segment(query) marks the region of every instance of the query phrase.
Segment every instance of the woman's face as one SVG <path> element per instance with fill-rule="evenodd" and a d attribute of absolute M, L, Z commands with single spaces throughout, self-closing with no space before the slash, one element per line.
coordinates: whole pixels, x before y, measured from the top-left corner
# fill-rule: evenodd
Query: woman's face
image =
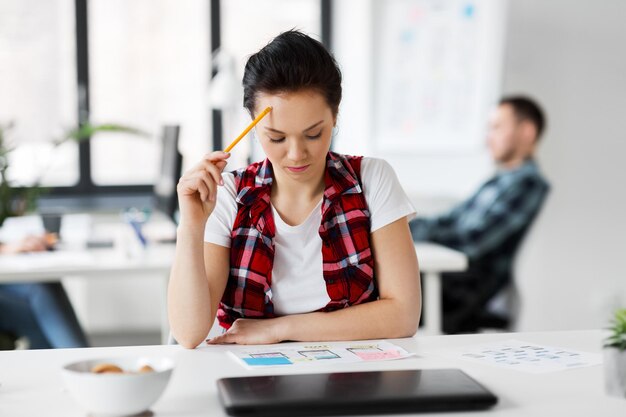
<path fill-rule="evenodd" d="M 332 130 L 335 124 L 335 116 L 323 96 L 318 92 L 311 90 L 274 94 L 260 93 L 257 98 L 255 112 L 255 116 L 269 106 L 273 108 L 271 112 L 258 123 L 256 128 L 257 136 L 265 153 L 273 166 L 275 178 L 279 181 L 291 179 L 298 182 L 315 184 L 323 179 L 326 161 L 326 156 L 330 148 L 332 134 Z"/>

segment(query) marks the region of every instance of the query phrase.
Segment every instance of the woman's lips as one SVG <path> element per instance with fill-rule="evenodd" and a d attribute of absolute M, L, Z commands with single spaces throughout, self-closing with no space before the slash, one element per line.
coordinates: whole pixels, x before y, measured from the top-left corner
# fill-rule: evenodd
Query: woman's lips
<path fill-rule="evenodd" d="M 310 165 L 304 165 L 306 166 L 292 167 L 287 167 L 288 170 L 295 173 L 300 173 L 305 171 Z"/>

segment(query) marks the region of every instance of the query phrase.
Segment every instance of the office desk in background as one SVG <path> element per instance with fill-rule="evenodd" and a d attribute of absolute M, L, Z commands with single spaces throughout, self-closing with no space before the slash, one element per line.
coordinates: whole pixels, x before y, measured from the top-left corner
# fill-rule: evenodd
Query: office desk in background
<path fill-rule="evenodd" d="M 169 331 L 166 300 L 168 279 L 175 248 L 173 244 L 150 245 L 131 257 L 116 249 L 92 249 L 59 251 L 0 257 L 0 283 L 39 282 L 56 281 L 64 277 L 80 277 L 84 279 L 108 279 L 124 275 L 147 276 L 161 280 L 161 341 L 167 344 Z M 427 280 L 425 299 L 426 311 L 424 324 L 420 331 L 426 334 L 435 335 L 441 333 L 442 314 L 441 305 L 441 272 L 463 271 L 467 265 L 467 259 L 463 254 L 435 244 L 415 244 L 423 280 Z"/>
<path fill-rule="evenodd" d="M 143 248 L 139 247 L 129 226 L 122 224 L 118 215 L 96 215 L 83 217 L 77 215 L 74 224 L 62 229 L 62 235 L 73 236 L 70 240 L 75 242 L 64 249 L 50 252 L 4 256 L 0 258 L 0 283 L 38 282 L 55 281 L 67 277 L 76 277 L 89 280 L 96 279 L 108 279 L 123 276 L 150 277 L 159 280 L 161 300 L 160 326 L 162 343 L 168 343 L 169 325 L 167 315 L 167 284 L 175 249 L 174 244 L 158 244 L 152 243 Z M 441 273 L 446 272 L 463 271 L 467 266 L 467 259 L 464 254 L 436 244 L 428 243 L 416 243 L 415 247 L 420 265 L 422 279 L 428 281 L 424 295 L 426 311 L 424 324 L 420 331 L 426 334 L 436 335 L 442 333 L 441 286 Z M 114 248 L 98 249 L 84 249 L 84 240 L 91 236 L 80 229 L 94 229 L 96 237 L 115 240 Z M 175 226 L 167 219 L 157 216 L 152 222 L 154 236 L 175 234 Z M 120 230 L 125 232 L 120 236 Z"/>
<path fill-rule="evenodd" d="M 425 318 L 422 326 L 419 331 L 430 335 L 442 334 L 442 293 L 441 274 L 445 272 L 459 272 L 467 269 L 468 263 L 468 259 L 463 253 L 437 244 L 429 243 L 415 243 L 415 249 L 417 254 L 422 280 L 427 281 L 425 285 L 425 294 L 423 294 Z"/>
<path fill-rule="evenodd" d="M 407 359 L 381 362 L 322 365 L 313 367 L 278 367 L 249 370 L 243 367 L 228 354 L 229 346 L 206 346 L 190 351 L 176 345 L 0 352 L 0 415 L 15 417 L 45 416 L 50 417 L 84 417 L 86 414 L 63 387 L 60 370 L 63 365 L 80 360 L 128 356 L 167 356 L 174 359 L 176 366 L 168 387 L 160 399 L 152 408 L 153 416 L 219 417 L 226 415 L 219 402 L 216 387 L 216 380 L 222 377 L 281 374 L 439 368 L 460 368 L 496 394 L 500 400 L 493 409 L 481 412 L 421 414 L 440 417 L 474 415 L 498 417 L 557 416 L 626 416 L 626 400 L 605 396 L 602 365 L 543 374 L 531 374 L 458 359 L 450 359 L 436 354 L 443 349 L 515 339 L 527 342 L 595 353 L 601 352 L 603 333 L 599 330 L 584 331 L 442 336 L 417 336 L 413 338 L 390 340 L 416 355 Z"/>
<path fill-rule="evenodd" d="M 62 243 L 59 250 L 15 255 L 7 255 L 0 257 L 0 283 L 44 282 L 61 280 L 63 278 L 78 278 L 84 280 L 112 280 L 122 277 L 131 277 L 156 279 L 159 290 L 161 341 L 166 344 L 169 332 L 166 297 L 168 280 L 175 249 L 175 244 L 152 242 L 143 248 L 130 226 L 122 222 L 117 214 L 96 214 L 94 215 L 71 215 L 64 219 L 61 233 Z M 150 223 L 155 237 L 164 236 L 175 236 L 175 227 L 171 221 L 163 216 L 156 215 Z M 9 225 L 14 229 L 24 226 L 31 235 L 41 233 L 34 218 L 24 219 L 23 225 Z M 113 245 L 108 248 L 85 248 L 85 241 L 95 238 L 102 242 L 108 241 Z M 8 235 L 14 235 L 15 230 L 10 230 Z"/>
<path fill-rule="evenodd" d="M 161 244 L 159 245 L 150 245 L 134 256 L 130 257 L 126 254 L 115 249 L 103 249 L 63 250 L 48 252 L 16 255 L 0 257 L 0 283 L 42 282 L 55 281 L 68 277 L 77 277 L 88 280 L 99 279 L 113 279 L 126 276 L 154 278 L 159 281 L 161 297 L 161 339 L 163 343 L 167 343 L 169 331 L 166 300 L 168 279 L 174 253 L 174 244 Z"/>

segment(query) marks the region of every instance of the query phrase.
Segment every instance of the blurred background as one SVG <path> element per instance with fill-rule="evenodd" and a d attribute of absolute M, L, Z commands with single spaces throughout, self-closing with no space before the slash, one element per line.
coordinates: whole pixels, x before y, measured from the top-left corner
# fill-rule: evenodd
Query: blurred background
<path fill-rule="evenodd" d="M 168 207 L 177 174 L 164 138 L 174 135 L 185 169 L 207 152 L 225 147 L 250 120 L 242 108 L 241 78 L 246 58 L 283 31 L 295 27 L 319 39 L 334 53 L 344 76 L 344 93 L 333 150 L 344 153 L 385 158 L 391 163 L 420 214 L 439 213 L 465 198 L 491 174 L 494 168 L 484 143 L 488 116 L 502 95 L 521 93 L 535 98 L 546 111 L 548 124 L 537 158 L 553 188 L 516 261 L 515 278 L 519 307 L 516 331 L 598 328 L 604 326 L 613 308 L 626 305 L 626 211 L 624 113 L 626 109 L 626 55 L 624 51 L 626 3 L 620 0 L 378 0 L 133 0 L 0 0 L 0 126 L 14 125 L 3 134 L 11 143 L 7 180 L 18 189 L 40 184 L 48 188 L 39 198 L 38 210 L 69 214 L 108 213 L 114 216 L 131 206 L 176 216 Z M 115 279 L 87 280 L 75 277 L 63 279 L 80 321 L 96 344 L 159 343 L 161 286 L 149 277 L 116 275 Z M 117 123 L 139 129 L 148 135 L 101 132 L 87 140 L 54 143 L 68 128 L 87 123 Z M 252 136 L 235 148 L 229 170 L 263 157 Z M 165 206 L 159 202 L 157 185 L 165 181 Z"/>

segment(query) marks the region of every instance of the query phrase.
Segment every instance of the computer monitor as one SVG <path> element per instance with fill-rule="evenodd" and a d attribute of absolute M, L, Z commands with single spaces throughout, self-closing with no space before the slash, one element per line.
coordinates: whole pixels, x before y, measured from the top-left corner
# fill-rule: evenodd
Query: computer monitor
<path fill-rule="evenodd" d="M 162 147 L 160 170 L 154 186 L 155 208 L 163 212 L 171 218 L 175 220 L 175 216 L 178 206 L 176 187 L 179 179 L 182 173 L 182 155 L 178 149 L 178 141 L 180 130 L 180 126 L 176 125 L 164 125 L 161 141 Z"/>

